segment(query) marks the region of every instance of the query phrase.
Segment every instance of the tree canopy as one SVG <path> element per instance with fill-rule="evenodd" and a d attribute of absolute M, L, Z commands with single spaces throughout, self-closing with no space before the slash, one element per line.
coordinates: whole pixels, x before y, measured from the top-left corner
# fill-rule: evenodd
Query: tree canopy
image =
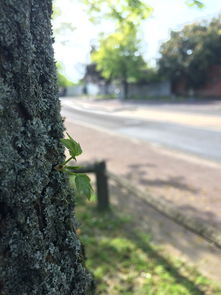
<path fill-rule="evenodd" d="M 125 23 L 126 22 L 130 22 L 137 26 L 140 22 L 148 17 L 154 9 L 149 5 L 148 6 L 148 1 L 138 0 L 105 0 L 107 1 L 99 0 L 82 0 L 86 5 L 87 9 L 92 21 L 100 21 L 105 18 L 108 18 L 114 20 L 119 24 Z M 195 0 L 186 0 L 187 5 L 192 6 L 196 6 L 200 8 L 204 7 L 203 1 Z"/>
<path fill-rule="evenodd" d="M 139 25 L 141 20 L 146 19 L 150 14 L 153 9 L 142 0 L 109 0 L 105 1 L 101 0 L 83 0 L 86 5 L 92 21 L 100 21 L 104 18 L 114 20 L 118 26 L 123 24 L 128 23 L 135 25 Z"/>
<path fill-rule="evenodd" d="M 140 52 L 139 43 L 139 39 L 137 38 L 136 31 L 129 29 L 127 26 L 124 30 L 115 32 L 111 34 L 107 37 L 100 40 L 100 44 L 99 48 L 92 53 L 92 61 L 97 64 L 97 68 L 106 79 L 117 79 L 121 82 L 134 82 L 140 79 L 144 70 L 146 69 L 146 64 Z"/>
<path fill-rule="evenodd" d="M 101 36 L 97 49 L 91 53 L 92 61 L 96 63 L 97 69 L 106 80 L 117 80 L 124 85 L 124 96 L 127 97 L 127 86 L 128 82 L 135 82 L 141 78 L 146 68 L 146 64 L 142 56 L 140 48 L 140 41 L 138 37 L 141 22 L 149 16 L 152 10 L 144 1 L 138 0 L 110 0 L 106 1 L 98 0 L 85 0 L 92 19 L 96 21 L 100 21 L 104 18 L 114 20 L 114 28 L 112 33 L 107 36 Z"/>
<path fill-rule="evenodd" d="M 221 65 L 221 22 L 220 17 L 214 19 L 209 23 L 196 23 L 185 26 L 180 32 L 172 31 L 171 33 L 170 40 L 164 43 L 160 49 L 161 57 L 158 62 L 160 73 L 172 80 L 176 80 L 181 77 L 185 77 L 189 87 L 198 87 L 204 83 L 207 76 L 208 69 L 214 65 Z"/>
<path fill-rule="evenodd" d="M 93 21 L 101 22 L 104 19 L 111 19 L 114 23 L 114 30 L 110 35 L 101 37 L 99 41 L 99 45 L 97 49 L 91 53 L 92 61 L 96 63 L 97 69 L 105 79 L 109 80 L 113 79 L 118 80 L 124 85 L 124 95 L 127 96 L 127 82 L 136 82 L 145 79 L 144 77 L 148 72 L 148 67 L 141 53 L 141 41 L 138 37 L 141 23 L 151 14 L 152 9 L 145 1 L 139 0 L 109 0 L 105 1 L 99 0 L 84 0 Z M 188 1 L 188 5 L 202 7 L 203 3 L 199 1 L 192 0 Z"/>

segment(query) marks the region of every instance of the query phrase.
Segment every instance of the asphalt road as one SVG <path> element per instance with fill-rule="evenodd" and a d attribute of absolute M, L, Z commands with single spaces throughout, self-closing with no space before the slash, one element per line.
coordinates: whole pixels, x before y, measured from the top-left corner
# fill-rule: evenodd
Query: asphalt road
<path fill-rule="evenodd" d="M 195 127 L 172 123 L 151 121 L 147 120 L 121 117 L 110 113 L 99 112 L 95 112 L 88 110 L 78 109 L 64 105 L 62 107 L 62 115 L 80 123 L 89 125 L 89 126 L 103 129 L 116 134 L 125 136 L 142 141 L 157 144 L 163 147 L 182 152 L 190 155 L 194 155 L 204 159 L 210 160 L 217 163 L 221 163 L 221 131 L 208 129 L 199 127 Z"/>

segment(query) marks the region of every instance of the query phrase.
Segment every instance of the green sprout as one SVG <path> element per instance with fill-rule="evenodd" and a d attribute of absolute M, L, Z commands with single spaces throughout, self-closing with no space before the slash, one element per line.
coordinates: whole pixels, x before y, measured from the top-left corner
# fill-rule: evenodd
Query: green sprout
<path fill-rule="evenodd" d="M 75 187 L 76 191 L 79 196 L 84 196 L 89 200 L 90 200 L 93 189 L 91 185 L 90 178 L 85 174 L 80 173 L 78 172 L 81 167 L 79 166 L 70 166 L 66 165 L 72 160 L 76 161 L 76 157 L 83 153 L 80 144 L 77 142 L 67 133 L 68 138 L 64 139 L 60 139 L 61 143 L 68 149 L 70 156 L 65 162 L 56 166 L 56 170 L 61 171 L 68 174 L 73 176 L 74 178 Z"/>

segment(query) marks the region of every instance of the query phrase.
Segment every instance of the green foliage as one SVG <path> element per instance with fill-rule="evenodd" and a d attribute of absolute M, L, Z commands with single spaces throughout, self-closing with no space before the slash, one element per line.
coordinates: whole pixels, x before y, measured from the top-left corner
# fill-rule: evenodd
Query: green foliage
<path fill-rule="evenodd" d="M 62 13 L 62 9 L 58 6 L 59 0 L 54 0 L 53 3 L 52 8 L 52 12 L 53 10 L 52 16 L 53 32 L 56 38 L 56 43 L 61 43 L 59 44 L 66 45 L 69 41 L 70 37 L 69 36 L 76 28 L 74 27 L 72 23 L 64 21 L 63 22 Z"/>
<path fill-rule="evenodd" d="M 105 38 L 101 38 L 99 48 L 92 53 L 92 61 L 96 63 L 97 67 L 103 77 L 110 80 L 113 79 L 119 80 L 121 82 L 136 82 L 143 78 L 145 69 L 147 68 L 146 64 L 141 54 L 139 49 L 140 41 L 137 37 L 137 33 L 134 29 L 129 26 L 124 26 L 118 31 L 111 34 Z"/>
<path fill-rule="evenodd" d="M 89 198 L 90 200 L 92 189 L 92 187 L 90 183 L 90 178 L 85 174 L 77 174 L 75 177 L 75 181 L 76 189 L 79 195 L 82 196 L 86 196 L 88 200 Z"/>
<path fill-rule="evenodd" d="M 145 3 L 145 1 L 139 0 L 109 0 L 105 1 L 99 0 L 86 0 L 84 1 L 87 5 L 88 9 L 93 21 L 102 22 L 103 19 L 110 19 L 114 22 L 113 31 L 109 36 L 104 36 L 100 38 L 98 47 L 92 54 L 92 61 L 96 63 L 97 67 L 103 77 L 108 80 L 117 80 L 123 85 L 124 91 L 124 96 L 127 97 L 128 82 L 136 82 L 140 80 L 144 77 L 144 72 L 146 68 L 146 64 L 140 52 L 140 41 L 137 36 L 139 31 L 141 22 L 151 14 L 152 8 Z"/>
<path fill-rule="evenodd" d="M 80 156 L 78 155 L 82 154 L 82 150 L 80 144 L 78 143 L 67 133 L 68 137 L 68 139 L 61 139 L 61 141 L 67 149 L 68 149 L 70 154 L 72 158 L 76 160 L 76 156 Z"/>
<path fill-rule="evenodd" d="M 74 83 L 65 77 L 65 75 L 61 72 L 63 71 L 63 67 L 61 63 L 57 62 L 56 64 L 57 72 L 57 82 L 59 87 L 63 87 L 66 88 L 66 87 L 74 85 Z"/>
<path fill-rule="evenodd" d="M 116 22 L 117 26 L 121 26 L 122 24 L 129 23 L 135 26 L 139 25 L 141 21 L 147 18 L 152 12 L 152 8 L 143 1 L 139 0 L 109 0 L 105 1 L 101 0 L 84 0 L 84 2 L 87 6 L 88 12 L 91 17 L 91 20 L 95 22 L 99 22 L 103 19 L 110 19 Z"/>
<path fill-rule="evenodd" d="M 194 0 L 186 0 L 187 5 L 191 7 L 195 6 L 199 8 L 203 8 L 205 6 L 203 2 L 202 1 Z"/>
<path fill-rule="evenodd" d="M 76 157 L 83 153 L 80 144 L 77 142 L 67 133 L 68 138 L 64 139 L 60 139 L 61 143 L 67 148 L 71 157 L 69 158 L 63 163 L 56 166 L 56 170 L 64 172 L 72 176 L 74 180 L 75 186 L 76 191 L 79 196 L 84 196 L 88 199 L 92 198 L 91 197 L 92 190 L 93 190 L 90 182 L 90 178 L 85 174 L 78 173 L 78 170 L 82 167 L 76 166 L 67 166 L 67 163 L 72 160 L 76 160 Z"/>
<path fill-rule="evenodd" d="M 208 68 L 214 65 L 220 65 L 221 61 L 220 51 L 221 53 L 221 36 L 220 32 L 221 28 L 221 22 L 219 18 L 213 20 L 208 24 L 204 23 L 198 24 L 199 23 L 185 26 L 180 32 L 171 32 L 170 40 L 164 43 L 161 47 L 160 52 L 162 56 L 159 61 L 159 69 L 161 74 L 169 78 L 173 81 L 183 76 L 188 82 L 188 86 L 194 88 L 201 85 L 205 82 L 207 75 Z"/>
<path fill-rule="evenodd" d="M 87 245 L 86 252 L 87 259 L 86 263 L 89 269 L 93 271 L 97 284 L 97 294 L 116 295 L 122 294 L 125 295 L 189 295 L 220 295 L 220 289 L 213 286 L 211 282 L 192 268 L 188 267 L 183 262 L 163 256 L 160 250 L 151 244 L 151 240 L 147 233 L 142 232 L 141 228 L 136 227 L 131 217 L 124 216 L 122 212 L 115 208 L 110 212 L 101 214 L 95 211 L 95 203 L 85 204 L 84 199 L 79 199 L 77 206 L 77 216 L 81 226 L 78 230 L 83 244 Z"/>
<path fill-rule="evenodd" d="M 61 9 L 56 5 L 56 1 L 53 1 L 52 6 L 52 17 L 51 15 L 52 20 L 60 16 L 61 14 Z"/>

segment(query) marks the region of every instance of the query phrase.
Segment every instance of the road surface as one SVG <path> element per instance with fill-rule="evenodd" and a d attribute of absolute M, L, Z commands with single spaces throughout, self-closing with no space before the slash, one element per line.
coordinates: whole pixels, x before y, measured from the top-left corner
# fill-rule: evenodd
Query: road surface
<path fill-rule="evenodd" d="M 63 115 L 69 117 L 73 117 L 75 121 L 92 126 L 110 131 L 116 134 L 130 137 L 132 139 L 136 139 L 147 142 L 160 145 L 160 146 L 179 151 L 190 155 L 194 155 L 204 159 L 210 160 L 221 164 L 221 129 L 214 130 L 210 128 L 191 126 L 180 124 L 156 121 L 140 118 L 129 118 L 121 116 L 108 112 L 108 110 L 104 112 L 76 107 L 73 105 L 63 104 Z"/>

